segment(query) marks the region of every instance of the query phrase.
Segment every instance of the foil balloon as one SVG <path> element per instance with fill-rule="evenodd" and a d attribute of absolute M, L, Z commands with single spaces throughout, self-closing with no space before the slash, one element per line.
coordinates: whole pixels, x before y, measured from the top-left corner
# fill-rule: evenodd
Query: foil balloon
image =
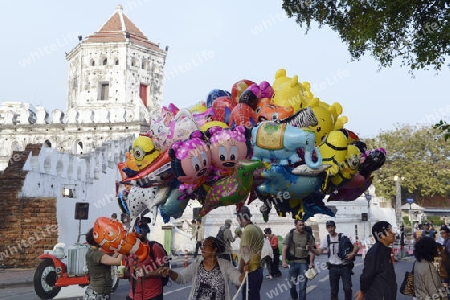
<path fill-rule="evenodd" d="M 298 81 L 298 77 L 296 74 L 293 78 L 286 77 L 286 70 L 280 68 L 275 75 L 275 80 L 272 86 L 274 93 L 272 98 L 273 102 L 277 105 L 284 106 L 292 106 L 295 112 L 306 106 L 306 100 L 303 94 L 303 88 L 302 84 Z"/>
<path fill-rule="evenodd" d="M 319 123 L 311 107 L 308 106 L 308 107 L 301 109 L 294 114 L 285 118 L 280 118 L 274 121 L 277 123 L 285 123 L 295 127 L 308 129 L 312 129 L 309 127 L 317 126 Z"/>
<path fill-rule="evenodd" d="M 218 89 L 214 89 L 208 93 L 206 104 L 207 108 L 211 107 L 214 102 L 217 98 L 226 96 L 231 97 L 231 94 L 227 91 Z"/>
<path fill-rule="evenodd" d="M 335 217 L 335 213 L 328 207 L 323 203 L 323 198 L 324 200 L 325 195 L 320 192 L 312 192 L 312 193 L 302 199 L 303 200 L 303 204 L 304 214 L 302 217 L 302 221 L 306 221 L 311 217 L 312 217 L 316 214 L 322 214 L 327 215 L 331 217 Z"/>
<path fill-rule="evenodd" d="M 127 233 L 124 229 L 121 223 L 116 220 L 111 219 L 107 217 L 98 217 L 94 223 L 94 229 L 93 233 L 95 242 L 104 250 L 107 252 L 111 252 L 116 250 L 120 253 L 125 255 L 130 254 L 135 254 L 141 263 L 149 254 L 149 246 L 141 242 L 135 233 Z"/>
<path fill-rule="evenodd" d="M 347 156 L 347 139 L 342 131 L 331 131 L 326 138 L 325 142 L 319 146 L 319 150 L 322 156 L 324 164 L 328 164 L 332 166 L 326 170 L 326 171 L 329 176 L 333 176 L 339 173 L 341 167 L 344 163 Z"/>
<path fill-rule="evenodd" d="M 227 96 L 217 98 L 216 99 L 212 105 L 215 115 L 215 120 L 223 122 L 228 124 L 229 118 L 233 109 L 237 105 L 236 101 L 232 100 L 232 98 L 228 96 Z"/>
<path fill-rule="evenodd" d="M 215 113 L 213 108 L 211 107 L 206 110 L 203 113 L 193 114 L 193 116 L 199 128 L 203 126 L 205 123 L 210 122 L 215 120 Z"/>
<path fill-rule="evenodd" d="M 362 176 L 367 177 L 374 171 L 380 168 L 384 164 L 386 156 L 386 152 L 384 148 L 378 148 L 368 151 L 365 152 L 362 158 L 362 160 L 359 171 Z"/>
<path fill-rule="evenodd" d="M 293 164 L 297 163 L 300 159 L 297 152 L 297 148 L 303 148 L 305 155 L 305 162 L 307 166 L 314 169 L 319 167 L 322 163 L 322 157 L 317 147 L 314 146 L 315 138 L 315 133 L 310 130 L 295 127 L 288 124 L 279 124 L 272 122 L 264 122 L 252 129 L 252 137 L 253 155 L 252 159 L 257 159 L 269 162 L 277 161 L 282 165 Z M 317 156 L 317 160 L 313 162 L 313 152 L 315 152 Z"/>
<path fill-rule="evenodd" d="M 240 98 L 239 99 L 239 103 L 240 103 L 246 104 L 251 107 L 252 110 L 256 110 L 258 101 L 259 98 L 254 94 L 252 90 L 247 90 L 242 93 Z"/>
<path fill-rule="evenodd" d="M 182 141 L 178 141 L 173 144 L 169 150 L 169 155 L 171 159 L 171 168 L 177 178 L 181 183 L 179 188 L 182 193 L 191 194 L 205 182 L 206 177 L 209 173 L 211 165 L 211 155 L 209 147 L 203 140 L 204 134 L 200 131 L 194 131 L 189 139 Z"/>
<path fill-rule="evenodd" d="M 149 209 L 152 214 L 153 214 L 152 223 L 154 226 L 156 219 L 158 206 L 165 202 L 170 191 L 170 185 L 159 185 L 152 187 L 146 188 L 142 188 L 138 186 L 132 186 L 127 195 L 126 200 L 126 206 L 128 207 L 130 218 L 130 224 L 134 224 L 135 219 L 146 209 Z"/>
<path fill-rule="evenodd" d="M 239 99 L 241 95 L 247 88 L 253 84 L 255 84 L 256 83 L 250 80 L 243 79 L 233 84 L 231 91 L 231 97 L 237 104 L 239 101 Z"/>
<path fill-rule="evenodd" d="M 166 125 L 163 117 L 152 121 L 150 125 L 150 130 L 146 133 L 153 141 L 157 149 L 164 151 L 166 150 L 176 141 L 187 139 L 192 132 L 199 129 L 199 128 L 191 113 L 186 109 L 181 109 L 170 122 Z"/>
<path fill-rule="evenodd" d="M 135 176 L 129 177 L 124 178 L 121 183 L 131 185 L 137 185 L 141 187 L 148 187 L 163 184 L 170 180 L 174 178 L 173 172 L 171 170 L 171 161 L 167 151 L 165 151 L 157 157 L 152 163 L 143 169 L 138 172 Z"/>
<path fill-rule="evenodd" d="M 272 98 L 274 91 L 269 82 L 265 81 L 262 81 L 259 85 L 255 84 L 250 85 L 246 90 L 250 90 L 252 91 L 254 95 L 256 95 L 258 99 L 265 98 Z"/>
<path fill-rule="evenodd" d="M 203 206 L 199 213 L 199 217 L 203 217 L 212 210 L 220 206 L 223 206 L 236 204 L 246 200 L 250 193 L 253 183 L 253 171 L 263 166 L 260 161 L 246 160 L 242 160 L 237 163 L 233 174 L 215 182 L 207 193 Z"/>
<path fill-rule="evenodd" d="M 293 115 L 294 111 L 293 107 L 289 106 L 289 107 L 278 106 L 273 103 L 269 98 L 263 98 L 258 101 L 256 111 L 257 119 L 258 123 L 264 121 L 276 121 L 281 119 L 285 119 Z"/>
<path fill-rule="evenodd" d="M 206 135 L 209 139 L 212 163 L 212 175 L 217 176 L 218 178 L 230 175 L 233 173 L 235 165 L 242 159 L 250 158 L 252 149 L 250 142 L 251 132 L 243 126 L 238 126 L 233 129 L 223 129 L 219 127 L 213 127 L 206 131 Z"/>
<path fill-rule="evenodd" d="M 169 126 L 170 122 L 174 119 L 176 115 L 179 111 L 178 106 L 177 108 L 174 104 L 170 103 L 167 107 L 165 106 L 162 107 L 162 116 L 163 122 L 165 126 Z"/>
<path fill-rule="evenodd" d="M 200 131 L 205 132 L 209 129 L 213 127 L 229 128 L 228 125 L 228 124 L 218 121 L 212 121 L 204 124 L 200 127 Z"/>
<path fill-rule="evenodd" d="M 347 148 L 346 158 L 344 162 L 341 166 L 339 171 L 336 175 L 331 178 L 331 185 L 336 188 L 337 188 L 343 185 L 351 179 L 353 175 L 357 172 L 360 165 L 360 158 L 361 154 L 358 148 L 352 145 L 348 145 Z"/>
<path fill-rule="evenodd" d="M 358 172 L 351 178 L 352 179 L 334 192 L 329 195 L 328 201 L 352 201 L 356 199 L 362 195 L 369 187 L 372 184 L 373 176 L 365 177 Z"/>
<path fill-rule="evenodd" d="M 160 154 L 160 150 L 156 149 L 152 139 L 147 136 L 138 136 L 133 143 L 133 153 L 134 161 L 139 170 L 143 169 L 153 162 Z"/>
<path fill-rule="evenodd" d="M 276 198 L 282 195 L 287 195 L 287 198 L 292 199 L 301 199 L 313 192 L 319 190 L 323 180 L 321 176 L 298 176 L 291 173 L 291 168 L 280 165 L 273 165 L 268 169 L 264 170 L 260 175 L 267 180 L 255 187 L 257 192 L 266 198 L 270 195 L 272 195 Z M 283 198 L 286 196 L 281 196 Z"/>
<path fill-rule="evenodd" d="M 257 124 L 257 118 L 255 110 L 253 109 L 248 105 L 244 103 L 239 103 L 233 110 L 230 115 L 230 117 L 228 123 L 231 128 L 237 126 L 242 125 L 248 128 L 251 128 Z"/>
<path fill-rule="evenodd" d="M 180 199 L 183 195 L 179 189 L 176 185 L 171 191 L 165 203 L 159 206 L 159 211 L 164 223 L 169 222 L 171 217 L 175 218 L 179 218 L 183 215 L 184 211 L 187 206 L 189 199 Z"/>

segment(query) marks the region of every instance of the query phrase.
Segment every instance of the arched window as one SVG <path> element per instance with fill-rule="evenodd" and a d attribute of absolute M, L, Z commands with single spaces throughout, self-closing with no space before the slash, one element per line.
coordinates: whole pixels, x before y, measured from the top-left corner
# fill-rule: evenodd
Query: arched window
<path fill-rule="evenodd" d="M 76 148 L 77 148 L 76 153 L 78 155 L 82 155 L 83 153 L 83 145 L 81 141 L 79 143 L 78 141 Z"/>
<path fill-rule="evenodd" d="M 147 60 L 142 60 L 141 68 L 143 69 L 147 69 L 148 64 Z"/>
<path fill-rule="evenodd" d="M 96 60 L 92 59 L 90 61 L 90 66 L 95 66 L 95 61 Z"/>
<path fill-rule="evenodd" d="M 52 146 L 51 142 L 47 139 L 48 140 L 44 140 L 46 141 L 42 144 L 46 147 L 47 147 L 51 148 Z"/>
<path fill-rule="evenodd" d="M 118 58 L 115 58 L 115 60 L 114 64 L 117 65 L 119 64 L 119 62 Z"/>
<path fill-rule="evenodd" d="M 133 56 L 133 58 L 131 58 L 131 65 L 132 67 L 136 66 L 136 60 Z"/>
<path fill-rule="evenodd" d="M 104 58 L 102 63 L 103 65 L 107 65 L 107 58 Z"/>

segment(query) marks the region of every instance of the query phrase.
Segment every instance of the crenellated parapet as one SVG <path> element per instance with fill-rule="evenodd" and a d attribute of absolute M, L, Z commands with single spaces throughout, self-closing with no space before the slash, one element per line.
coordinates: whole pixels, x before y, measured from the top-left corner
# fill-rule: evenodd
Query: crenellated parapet
<path fill-rule="evenodd" d="M 60 196 L 64 183 L 68 183 L 69 186 L 74 185 L 80 186 L 93 184 L 96 181 L 101 180 L 103 174 L 110 172 L 117 173 L 117 163 L 125 158 L 125 154 L 129 149 L 129 145 L 135 140 L 133 135 L 123 139 L 110 141 L 104 144 L 93 152 L 83 155 L 74 155 L 59 152 L 54 148 L 50 148 L 43 145 L 40 150 L 39 154 L 35 156 L 30 152 L 23 166 L 23 170 L 33 175 L 27 177 L 29 181 L 25 183 L 21 196 L 26 197 L 56 197 Z M 15 163 L 13 154 L 9 161 L 9 165 Z"/>
<path fill-rule="evenodd" d="M 32 104 L 19 102 L 4 102 L 0 104 L 0 129 L 2 125 L 33 125 L 56 124 L 84 124 L 107 123 L 140 122 L 147 122 L 152 115 L 143 107 L 137 107 L 131 106 L 125 109 L 123 106 L 111 107 L 85 108 L 69 109 L 67 114 L 58 109 L 56 109 L 50 112 L 41 106 L 34 107 Z"/>
<path fill-rule="evenodd" d="M 133 111 L 121 108 L 106 109 L 105 107 L 94 110 L 69 111 L 67 115 L 59 110 L 55 110 L 50 114 L 44 108 L 39 106 L 35 108 L 31 104 L 10 102 L 0 105 L 0 171 L 6 168 L 13 151 L 23 151 L 27 144 L 43 144 L 62 153 L 81 156 L 95 152 L 99 153 L 111 141 L 137 137 L 140 133 L 144 133 L 149 130 L 147 121 L 132 119 L 136 115 Z M 108 154 L 108 160 L 105 160 L 104 166 L 110 166 L 110 162 L 121 157 L 117 150 L 106 150 Z M 131 147 L 132 142 L 124 147 Z"/>

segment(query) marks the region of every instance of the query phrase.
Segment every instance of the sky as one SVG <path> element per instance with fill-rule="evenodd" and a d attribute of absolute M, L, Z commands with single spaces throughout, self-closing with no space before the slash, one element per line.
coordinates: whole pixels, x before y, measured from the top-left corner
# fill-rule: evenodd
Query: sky
<path fill-rule="evenodd" d="M 415 72 L 415 79 L 408 72 L 408 68 L 395 63 L 393 67 L 379 70 L 378 63 L 369 55 L 358 61 L 352 61 L 346 46 L 336 33 L 326 27 L 320 28 L 314 27 L 305 36 L 305 28 L 301 28 L 293 18 L 288 18 L 281 7 L 282 0 L 260 1 L 253 0 L 205 1 L 166 1 L 132 0 L 117 2 L 104 0 L 88 1 L 25 0 L 25 1 L 2 1 L 3 12 L 0 24 L 2 43 L 0 50 L 1 63 L 0 102 L 20 101 L 44 107 L 50 112 L 54 109 L 66 110 L 68 65 L 64 53 L 71 51 L 78 43 L 77 35 L 85 37 L 94 33 L 112 16 L 118 3 L 123 6 L 124 12 L 150 40 L 162 48 L 169 47 L 165 68 L 166 77 L 163 89 L 163 104 L 173 103 L 180 108 L 187 108 L 205 99 L 211 89 L 222 89 L 230 91 L 233 84 L 242 79 L 248 79 L 258 83 L 262 81 L 273 83 L 276 71 L 281 68 L 286 69 L 288 78 L 298 75 L 300 81 L 310 82 L 314 95 L 329 104 L 339 102 L 343 108 L 343 114 L 350 120 L 344 127 L 355 132 L 362 138 L 374 137 L 382 131 L 390 131 L 400 124 L 433 124 L 442 119 L 449 121 L 450 109 L 449 92 L 450 72 L 448 68 L 438 73 L 433 70 Z M 181 67 L 188 63 L 194 66 L 189 71 Z"/>

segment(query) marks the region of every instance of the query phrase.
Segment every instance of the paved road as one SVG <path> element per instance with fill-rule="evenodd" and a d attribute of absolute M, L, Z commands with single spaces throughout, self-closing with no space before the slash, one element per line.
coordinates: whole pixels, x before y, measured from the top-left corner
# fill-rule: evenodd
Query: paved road
<path fill-rule="evenodd" d="M 316 262 L 319 266 L 318 268 L 319 273 L 316 278 L 309 282 L 307 288 L 307 300 L 316 300 L 329 299 L 330 295 L 330 291 L 328 275 L 328 270 L 321 270 L 320 266 L 327 260 L 326 254 L 316 258 Z M 281 277 L 264 280 L 261 292 L 261 298 L 267 300 L 274 299 L 289 300 L 290 296 L 287 284 L 288 273 L 287 269 L 281 269 L 284 275 Z M 19 287 L 4 289 L 0 289 L 0 299 L 5 300 L 21 300 L 25 299 L 36 300 L 40 299 L 35 294 L 33 287 L 28 286 L 24 287 Z M 164 288 L 164 299 L 187 299 L 191 288 L 191 284 L 181 285 L 173 283 L 171 285 Z M 84 289 L 77 286 L 63 288 L 55 299 L 81 300 Z M 412 261 L 402 261 L 395 264 L 395 268 L 397 276 L 397 284 L 400 285 L 406 270 L 412 270 Z M 354 294 L 359 288 L 359 275 L 361 274 L 363 266 L 363 261 L 361 257 L 357 257 L 354 270 L 355 274 L 352 278 Z M 124 299 L 128 292 L 129 286 L 128 281 L 122 280 L 116 293 L 112 296 L 112 300 L 117 299 Z M 401 295 L 399 292 L 396 300 L 409 300 L 412 298 Z M 341 283 L 341 287 L 339 299 L 344 299 Z M 231 287 L 231 293 L 233 296 L 236 292 L 235 287 Z M 267 274 L 267 270 L 264 270 L 264 274 Z"/>

